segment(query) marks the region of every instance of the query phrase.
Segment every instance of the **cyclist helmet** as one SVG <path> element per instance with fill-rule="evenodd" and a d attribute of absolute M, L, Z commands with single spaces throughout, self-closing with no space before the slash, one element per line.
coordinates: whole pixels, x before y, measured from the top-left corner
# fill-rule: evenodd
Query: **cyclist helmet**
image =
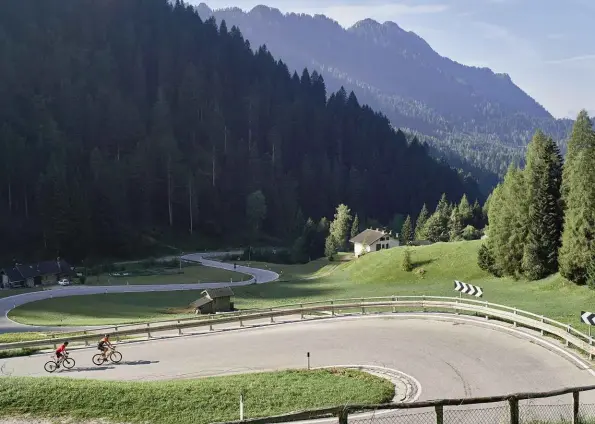
<path fill-rule="evenodd" d="M 64 345 L 68 345 L 69 343 L 70 342 L 66 341 L 65 340 Z"/>
<path fill-rule="evenodd" d="M 109 338 L 109 334 L 104 334 L 105 339 L 106 338 Z"/>

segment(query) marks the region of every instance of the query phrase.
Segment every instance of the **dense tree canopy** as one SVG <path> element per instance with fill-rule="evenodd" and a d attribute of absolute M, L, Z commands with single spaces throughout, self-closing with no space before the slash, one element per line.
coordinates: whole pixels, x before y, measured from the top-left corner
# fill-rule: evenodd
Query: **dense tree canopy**
<path fill-rule="evenodd" d="M 419 143 L 407 143 L 404 133 L 394 131 L 385 117 L 360 104 L 354 95 L 341 90 L 327 97 L 324 81 L 316 72 L 290 75 L 286 64 L 275 60 L 263 45 L 255 54 L 237 29 L 202 21 L 192 7 L 164 0 L 95 1 L 23 0 L 0 3 L 0 153 L 4 164 L 0 171 L 0 205 L 2 248 L 12 253 L 67 256 L 76 261 L 92 254 L 122 256 L 139 251 L 148 238 L 164 234 L 202 234 L 220 238 L 256 229 L 285 240 L 295 233 L 298 206 L 307 217 L 331 216 L 336 205 L 345 201 L 362 217 L 373 217 L 387 223 L 396 213 L 416 213 L 424 203 L 435 205 L 443 191 L 454 198 L 466 193 L 473 199 L 480 196 L 476 186 L 445 165 L 436 163 Z"/>
<path fill-rule="evenodd" d="M 497 186 L 486 202 L 489 221 L 489 239 L 479 252 L 478 262 L 481 267 L 497 275 L 524 276 L 532 280 L 543 278 L 560 270 L 562 276 L 576 283 L 595 285 L 595 257 L 594 253 L 595 223 L 595 132 L 587 112 L 582 110 L 575 122 L 569 142 L 565 164 L 556 143 L 538 130 L 527 150 L 526 165 L 524 170 L 511 166 L 503 182 Z"/>

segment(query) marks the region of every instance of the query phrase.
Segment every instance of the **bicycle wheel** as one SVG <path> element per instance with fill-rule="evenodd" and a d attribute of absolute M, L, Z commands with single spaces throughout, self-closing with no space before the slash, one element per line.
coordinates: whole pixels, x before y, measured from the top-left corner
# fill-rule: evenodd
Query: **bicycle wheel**
<path fill-rule="evenodd" d="M 96 365 L 98 366 L 103 364 L 105 361 L 102 354 L 97 354 L 92 357 L 92 362 Z"/>
<path fill-rule="evenodd" d="M 53 373 L 57 368 L 57 363 L 53 361 L 49 361 L 45 363 L 44 368 L 48 373 Z"/>
<path fill-rule="evenodd" d="M 63 362 L 63 364 L 66 369 L 70 369 L 74 367 L 75 363 L 75 360 L 71 358 L 65 358 Z"/>
<path fill-rule="evenodd" d="M 119 363 L 122 359 L 122 355 L 120 352 L 116 351 L 113 351 L 110 356 L 110 360 L 114 363 Z"/>

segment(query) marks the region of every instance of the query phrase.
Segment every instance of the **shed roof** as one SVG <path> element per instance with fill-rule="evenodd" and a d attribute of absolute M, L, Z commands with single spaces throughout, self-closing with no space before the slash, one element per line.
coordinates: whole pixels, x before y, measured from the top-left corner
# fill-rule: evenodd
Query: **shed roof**
<path fill-rule="evenodd" d="M 191 303 L 191 306 L 195 308 L 199 308 L 208 304 L 212 302 L 213 300 L 206 297 L 203 297 Z"/>
<path fill-rule="evenodd" d="M 234 296 L 234 294 L 230 287 L 224 287 L 220 288 L 212 288 L 206 289 L 200 293 L 207 297 L 211 299 L 213 299 L 221 297 L 229 297 Z"/>
<path fill-rule="evenodd" d="M 362 232 L 350 240 L 350 242 L 355 243 L 368 244 L 372 244 L 377 241 L 381 238 L 385 236 L 391 234 L 381 230 L 367 229 Z"/>

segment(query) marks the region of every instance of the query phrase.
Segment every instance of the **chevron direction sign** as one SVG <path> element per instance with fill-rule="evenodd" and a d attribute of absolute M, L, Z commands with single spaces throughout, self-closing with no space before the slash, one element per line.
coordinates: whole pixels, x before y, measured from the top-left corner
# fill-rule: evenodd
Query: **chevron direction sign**
<path fill-rule="evenodd" d="M 454 282 L 454 289 L 459 292 L 477 297 L 482 297 L 483 293 L 483 292 L 482 288 L 466 283 L 456 280 Z"/>
<path fill-rule="evenodd" d="M 595 325 L 595 313 L 588 312 L 582 311 L 581 314 L 581 321 L 586 324 L 591 325 Z"/>

